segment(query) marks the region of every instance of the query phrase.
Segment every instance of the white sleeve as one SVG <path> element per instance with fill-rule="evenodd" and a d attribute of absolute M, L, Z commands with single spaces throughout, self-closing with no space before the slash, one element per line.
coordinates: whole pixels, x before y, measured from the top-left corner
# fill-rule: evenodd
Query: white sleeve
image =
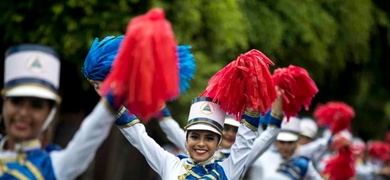
<path fill-rule="evenodd" d="M 159 124 L 164 133 L 167 135 L 168 140 L 169 140 L 183 152 L 186 152 L 185 145 L 185 143 L 186 139 L 184 130 L 182 129 L 176 121 L 171 118 L 164 118 L 164 120 L 159 121 Z"/>
<path fill-rule="evenodd" d="M 323 156 L 328 149 L 328 145 L 329 139 L 327 138 L 320 138 L 318 139 L 305 145 L 301 145 L 298 149 L 298 154 L 302 156 L 304 156 L 308 158 L 315 163 L 316 163 L 321 160 Z"/>
<path fill-rule="evenodd" d="M 264 131 L 263 126 L 260 122 L 260 124 L 258 128 L 258 133 L 260 134 Z M 267 127 L 268 127 L 268 126 L 267 125 Z"/>
<path fill-rule="evenodd" d="M 74 179 L 81 174 L 86 170 L 93 159 L 97 150 L 108 135 L 113 124 L 115 119 L 115 115 L 113 111 L 107 105 L 105 101 L 101 100 L 94 109 L 83 121 L 79 129 L 76 133 L 72 139 L 68 144 L 65 149 L 58 151 L 54 151 L 50 153 L 52 164 L 56 178 L 60 180 L 67 179 Z"/>
<path fill-rule="evenodd" d="M 280 131 L 280 128 L 270 127 L 269 125 L 266 130 L 261 133 L 259 137 L 255 139 L 251 153 L 249 155 L 247 163 L 246 162 L 246 167 L 250 167 L 253 163 L 255 161 L 266 151 L 267 151 L 275 140 L 277 136 Z"/>
<path fill-rule="evenodd" d="M 305 180 L 306 179 L 309 180 L 323 180 L 323 179 L 316 169 L 314 167 L 312 162 L 310 160 L 308 169 L 307 171 Z"/>
<path fill-rule="evenodd" d="M 162 177 L 165 177 L 165 174 L 170 173 L 169 171 L 172 170 L 172 165 L 176 164 L 180 161 L 178 157 L 166 151 L 159 145 L 150 137 L 148 135 L 143 124 L 142 123 L 138 123 L 128 127 L 119 127 L 120 130 L 129 142 L 142 153 L 145 158 L 152 169 L 156 172 Z"/>
<path fill-rule="evenodd" d="M 372 165 L 371 167 L 369 164 L 362 164 L 362 163 L 355 166 L 356 170 L 356 177 L 360 179 L 371 180 L 375 178 L 375 170 Z"/>
<path fill-rule="evenodd" d="M 231 151 L 230 156 L 221 163 L 226 175 L 227 175 L 228 179 L 239 179 L 244 170 L 246 161 L 247 161 L 248 156 L 251 151 L 253 144 L 254 140 L 258 137 L 258 135 L 257 131 L 254 131 L 248 128 L 245 124 L 241 123 L 238 129 L 238 131 L 236 135 L 236 140 L 231 149 Z"/>

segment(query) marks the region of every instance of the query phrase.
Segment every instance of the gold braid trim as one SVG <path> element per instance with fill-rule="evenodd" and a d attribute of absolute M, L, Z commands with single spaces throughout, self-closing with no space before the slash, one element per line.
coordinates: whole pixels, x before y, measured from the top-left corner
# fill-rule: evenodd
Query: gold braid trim
<path fill-rule="evenodd" d="M 241 122 L 250 129 L 254 131 L 257 131 L 258 129 L 258 127 L 256 127 L 250 124 L 247 120 L 243 119 L 242 118 Z"/>
<path fill-rule="evenodd" d="M 37 180 L 44 180 L 44 179 L 41 173 L 38 169 L 38 168 L 33 165 L 30 161 L 26 161 L 25 163 L 26 167 L 30 170 Z"/>
<path fill-rule="evenodd" d="M 130 127 L 140 122 L 140 120 L 139 119 L 135 119 L 130 122 L 126 124 L 122 125 L 118 125 L 119 128 L 125 128 Z"/>
<path fill-rule="evenodd" d="M 109 104 L 106 98 L 103 98 L 99 101 L 103 101 L 102 102 L 106 107 L 109 111 L 110 109 L 110 111 L 112 114 L 116 114 L 116 112 L 114 112 L 114 108 Z"/>
<path fill-rule="evenodd" d="M 260 117 L 260 112 L 256 110 L 246 109 L 244 113 L 246 115 L 254 118 L 259 117 Z"/>
<path fill-rule="evenodd" d="M 122 105 L 116 115 L 117 119 L 118 118 L 126 111 L 126 108 L 123 106 Z"/>
<path fill-rule="evenodd" d="M 11 170 L 7 168 L 6 164 L 1 161 L 0 162 L 0 166 L 1 170 L 0 175 L 7 174 L 9 174 L 14 177 L 20 180 L 30 180 L 27 177 L 20 172 L 16 170 Z"/>
<path fill-rule="evenodd" d="M 282 120 L 283 118 L 283 114 L 281 113 L 282 114 L 275 113 L 275 112 L 271 110 L 271 116 L 277 119 Z"/>
<path fill-rule="evenodd" d="M 213 180 L 217 180 L 215 177 L 209 174 L 205 175 L 205 176 Z"/>

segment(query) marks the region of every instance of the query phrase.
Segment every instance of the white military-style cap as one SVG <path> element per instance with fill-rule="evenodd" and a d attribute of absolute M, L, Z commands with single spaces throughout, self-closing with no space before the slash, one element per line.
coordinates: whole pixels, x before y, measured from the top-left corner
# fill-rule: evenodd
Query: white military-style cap
<path fill-rule="evenodd" d="M 58 103 L 61 100 L 58 94 L 60 75 L 60 62 L 59 57 L 56 51 L 49 47 L 37 44 L 24 44 L 11 47 L 5 52 L 4 77 L 4 88 L 2 91 L 2 95 L 6 97 L 23 96 L 35 97 L 53 100 Z"/>
<path fill-rule="evenodd" d="M 314 139 L 316 136 L 318 131 L 318 127 L 316 122 L 313 119 L 305 117 L 306 118 L 301 118 L 300 127 L 301 125 L 301 135 Z"/>
<path fill-rule="evenodd" d="M 212 98 L 204 97 L 198 97 L 193 100 L 192 103 L 189 114 L 187 126 L 186 124 L 185 129 L 186 131 L 191 130 L 204 130 L 211 131 L 220 135 L 222 135 L 223 128 L 225 119 L 225 114 L 226 114 L 221 108 L 220 110 L 220 105 L 214 102 L 213 102 Z"/>
<path fill-rule="evenodd" d="M 233 126 L 235 127 L 239 127 L 240 123 L 240 122 L 235 119 L 234 116 L 227 114 L 226 113 L 224 124 L 227 125 Z"/>
<path fill-rule="evenodd" d="M 276 140 L 283 141 L 297 141 L 299 137 L 300 131 L 300 119 L 297 117 L 290 117 L 288 121 L 286 117 L 284 117 L 284 118 L 281 125 L 281 131 L 279 132 L 277 137 Z"/>

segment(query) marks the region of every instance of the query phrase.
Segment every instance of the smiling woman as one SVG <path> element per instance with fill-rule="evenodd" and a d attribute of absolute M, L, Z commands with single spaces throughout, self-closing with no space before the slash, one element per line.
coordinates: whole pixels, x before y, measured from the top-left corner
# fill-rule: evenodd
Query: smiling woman
<path fill-rule="evenodd" d="M 5 122 L 5 127 L 7 130 L 7 134 L 9 138 L 7 146 L 10 148 L 14 148 L 14 143 L 29 139 L 33 139 L 36 137 L 38 137 L 41 132 L 41 128 L 45 122 L 45 118 L 49 115 L 50 111 L 54 105 L 54 101 L 50 100 L 33 97 L 6 97 L 4 101 Z"/>
<path fill-rule="evenodd" d="M 112 108 L 107 105 L 105 97 L 102 99 L 91 114 L 84 120 L 80 128 L 66 148 L 62 149 L 55 149 L 45 146 L 45 141 L 44 136 L 53 119 L 61 100 L 58 94 L 60 70 L 60 64 L 59 57 L 55 50 L 46 46 L 35 44 L 24 44 L 12 47 L 6 52 L 5 64 L 4 89 L 2 90 L 3 104 L 2 114 L 5 131 L 4 137 L 0 138 L 0 179 L 74 179 L 86 170 L 100 145 L 108 135 L 110 129 L 115 119 L 115 115 Z"/>
<path fill-rule="evenodd" d="M 144 125 L 140 123 L 134 115 L 130 114 L 122 114 L 127 116 L 125 125 L 119 127 L 122 132 L 132 145 L 138 149 L 145 157 L 149 164 L 164 180 L 177 179 L 183 180 L 186 179 L 216 179 L 221 180 L 234 179 L 238 179 L 246 164 L 248 155 L 251 151 L 251 147 L 254 139 L 258 137 L 257 128 L 259 124 L 258 117 L 254 117 L 244 114 L 242 118 L 244 123 L 240 123 L 238 128 L 236 140 L 232 146 L 231 155 L 222 161 L 215 159 L 214 155 L 220 145 L 222 136 L 225 117 L 226 113 L 221 109 L 219 104 L 213 102 L 213 98 L 203 97 L 198 97 L 192 100 L 187 126 L 185 126 L 186 134 L 185 146 L 188 157 L 182 155 L 176 156 L 164 150 L 151 138 L 147 135 Z M 269 133 L 266 136 L 272 137 Z"/>
<path fill-rule="evenodd" d="M 58 58 L 58 54 L 51 48 L 44 46 L 32 44 L 23 44 L 25 45 L 16 46 L 9 48 L 6 54 L 4 84 L 4 89 L 2 90 L 3 102 L 3 118 L 6 136 L 6 142 L 2 148 L 13 149 L 15 145 L 27 140 L 33 140 L 40 136 L 40 134 L 46 130 L 53 119 L 61 99 L 57 93 L 59 86 L 59 80 L 60 62 Z"/>
<path fill-rule="evenodd" d="M 209 131 L 195 130 L 193 131 L 189 131 L 188 134 L 186 146 L 190 157 L 193 157 L 194 162 L 203 162 L 209 159 L 214 153 L 217 149 L 220 136 L 215 133 Z"/>

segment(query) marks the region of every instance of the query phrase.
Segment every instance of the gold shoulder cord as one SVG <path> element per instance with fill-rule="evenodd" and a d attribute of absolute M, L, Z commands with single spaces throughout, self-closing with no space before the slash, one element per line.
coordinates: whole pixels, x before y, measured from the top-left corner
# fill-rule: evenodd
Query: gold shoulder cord
<path fill-rule="evenodd" d="M 24 154 L 18 154 L 18 156 L 15 160 L 14 158 L 10 159 L 0 159 L 0 176 L 3 176 L 4 174 L 8 174 L 18 179 L 23 180 L 29 180 L 29 178 L 24 175 L 20 171 L 13 169 L 8 169 L 7 165 L 5 164 L 8 162 L 12 162 L 12 161 L 16 162 L 17 161 L 21 164 L 25 165 L 30 172 L 34 175 L 36 179 L 40 180 L 44 180 L 44 179 L 41 173 L 36 166 L 33 165 L 30 161 L 26 161 L 25 159 L 26 155 Z"/>
<path fill-rule="evenodd" d="M 23 180 L 30 180 L 20 172 L 16 170 L 8 169 L 6 163 L 2 160 L 4 159 L 0 159 L 0 168 L 1 168 L 0 172 L 0 176 L 3 176 L 4 174 L 8 174 L 18 179 Z"/>

